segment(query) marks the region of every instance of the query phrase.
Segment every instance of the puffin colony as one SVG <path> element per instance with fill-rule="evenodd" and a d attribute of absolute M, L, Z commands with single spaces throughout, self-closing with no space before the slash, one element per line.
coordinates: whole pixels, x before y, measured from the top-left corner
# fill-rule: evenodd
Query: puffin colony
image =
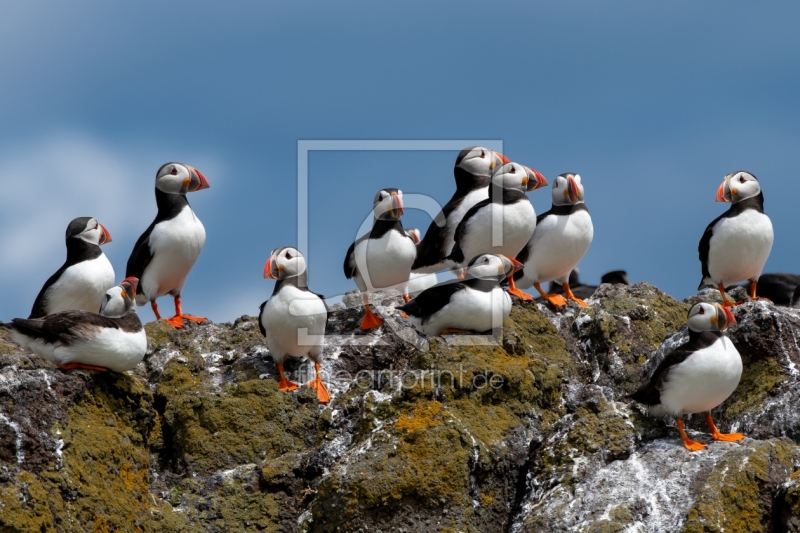
<path fill-rule="evenodd" d="M 380 328 L 385 320 L 370 308 L 369 293 L 384 288 L 400 289 L 405 303 L 396 309 L 424 336 L 497 330 L 509 316 L 513 297 L 525 302 L 534 298 L 520 289 L 535 288 L 547 304 L 562 309 L 569 299 L 584 308 L 592 291 L 578 281 L 576 268 L 593 240 L 593 224 L 584 200 L 584 188 L 580 174 L 564 173 L 552 180 L 552 208 L 538 217 L 526 194 L 549 185 L 540 172 L 507 159 L 504 155 L 480 146 L 461 150 L 454 165 L 455 191 L 422 237 L 417 229 L 404 229 L 401 220 L 404 213 L 402 190 L 394 188 L 379 189 L 372 202 L 373 222 L 370 231 L 351 244 L 344 257 L 344 276 L 354 281 L 364 300 L 362 331 Z M 133 369 L 145 356 L 148 341 L 135 307 L 149 303 L 157 319 L 162 320 L 156 301 L 163 296 L 172 295 L 176 313 L 163 321 L 178 329 L 187 321 L 201 322 L 206 319 L 183 313 L 181 297 L 184 284 L 203 247 L 206 231 L 185 196 L 210 187 L 208 179 L 192 166 L 172 162 L 157 169 L 155 184 L 157 216 L 136 242 L 128 260 L 123 281 L 116 286 L 114 269 L 100 247 L 112 241 L 109 231 L 93 217 L 79 217 L 69 223 L 66 233 L 67 261 L 43 284 L 27 319 L 17 318 L 4 325 L 19 345 L 56 364 L 63 372 L 75 369 L 122 372 Z M 721 291 L 723 303 L 697 302 L 688 313 L 689 340 L 667 355 L 652 375 L 630 398 L 658 416 L 673 416 L 686 449 L 694 452 L 707 446 L 686 436 L 682 416 L 702 412 L 714 440 L 740 441 L 745 435 L 719 433 L 710 413 L 736 390 L 742 373 L 742 359 L 724 331 L 736 322 L 724 287 L 740 282 L 749 282 L 749 298 L 758 299 L 759 278 L 773 245 L 773 231 L 758 179 L 747 171 L 728 173 L 716 192 L 716 201 L 731 203 L 730 208 L 707 226 L 698 246 L 702 277 L 699 288 L 714 287 Z M 316 376 L 310 383 L 322 405 L 332 399 L 320 374 L 328 310 L 324 297 L 309 290 L 306 259 L 296 247 L 282 246 L 271 251 L 262 276 L 276 281 L 271 297 L 260 306 L 258 324 L 279 372 L 278 389 L 289 393 L 299 387 L 284 375 L 285 357 L 308 357 L 314 364 Z M 792 296 L 781 297 L 786 303 L 800 300 L 800 280 L 770 279 L 764 290 L 787 285 Z M 450 269 L 459 277 L 455 280 L 437 283 L 436 272 Z M 616 271 L 603 280 L 628 282 L 624 271 Z M 541 286 L 550 281 L 548 292 Z"/>

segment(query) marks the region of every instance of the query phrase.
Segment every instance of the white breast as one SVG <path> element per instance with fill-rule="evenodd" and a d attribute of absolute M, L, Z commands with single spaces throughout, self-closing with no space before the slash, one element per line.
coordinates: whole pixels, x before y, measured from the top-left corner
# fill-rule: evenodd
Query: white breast
<path fill-rule="evenodd" d="M 410 275 L 412 265 L 416 257 L 416 246 L 411 239 L 397 231 L 391 230 L 378 239 L 364 239 L 356 244 L 354 251 L 354 256 L 356 261 L 357 273 L 354 280 L 361 291 L 368 291 L 396 286 L 404 287 L 407 283 Z"/>
<path fill-rule="evenodd" d="M 466 227 L 460 243 L 461 248 L 464 254 L 464 263 L 468 263 L 473 257 L 485 253 L 501 254 L 514 259 L 528 242 L 533 234 L 536 226 L 536 217 L 534 209 L 530 202 L 526 200 L 522 200 L 510 205 L 504 206 L 498 203 L 492 203 L 476 212 L 466 223 Z M 497 227 L 496 232 L 492 229 Z M 498 238 L 494 239 L 495 234 Z"/>
<path fill-rule="evenodd" d="M 478 291 L 469 288 L 457 292 L 452 295 L 450 302 L 431 316 L 423 325 L 421 319 L 416 317 L 410 317 L 409 321 L 419 330 L 428 335 L 438 335 L 448 328 L 464 329 L 476 332 L 484 332 L 501 327 L 510 314 L 511 306 L 511 300 L 506 292 L 498 287 L 489 292 Z"/>
<path fill-rule="evenodd" d="M 568 281 L 569 275 L 582 259 L 591 244 L 593 237 L 593 227 L 590 215 L 587 211 L 581 210 L 565 216 L 549 216 L 545 218 L 538 224 L 528 245 L 530 249 L 528 259 L 525 263 L 524 274 L 530 283 L 537 282 L 541 283 L 553 280 L 563 284 Z"/>
<path fill-rule="evenodd" d="M 327 312 L 323 301 L 313 293 L 302 291 L 292 286 L 286 286 L 267 302 L 261 316 L 261 323 L 266 332 L 267 345 L 274 360 L 281 364 L 286 356 L 299 357 L 308 356 L 317 362 L 323 348 Z"/>
<path fill-rule="evenodd" d="M 742 371 L 741 357 L 731 341 L 724 336 L 709 347 L 699 350 L 671 369 L 660 395 L 661 399 L 660 409 L 655 409 L 654 412 L 661 411 L 672 416 L 709 411 L 720 404 L 731 395 L 738 385 Z"/>
<path fill-rule="evenodd" d="M 438 279 L 436 273 L 430 273 L 426 274 L 422 273 L 415 273 L 411 272 L 408 284 L 408 293 L 412 298 L 415 297 L 425 290 L 436 285 L 438 283 Z"/>
<path fill-rule="evenodd" d="M 748 209 L 736 216 L 722 219 L 715 225 L 710 242 L 708 262 L 708 270 L 713 283 L 727 285 L 746 280 L 757 280 L 761 273 L 770 253 L 773 242 L 773 229 L 769 217 L 753 209 Z"/>
<path fill-rule="evenodd" d="M 107 257 L 102 252 L 99 257 L 72 265 L 63 272 L 58 281 L 51 286 L 46 293 L 45 303 L 46 315 L 68 310 L 83 310 L 98 313 L 105 293 L 115 284 L 115 276 L 113 268 Z"/>
<path fill-rule="evenodd" d="M 198 258 L 205 242 L 205 229 L 190 207 L 186 206 L 176 218 L 159 223 L 153 228 L 149 240 L 149 245 L 153 258 L 145 270 L 140 283 L 148 301 L 152 301 L 166 294 L 180 295 L 182 289 L 188 274 Z M 146 303 L 137 301 L 140 305 Z"/>

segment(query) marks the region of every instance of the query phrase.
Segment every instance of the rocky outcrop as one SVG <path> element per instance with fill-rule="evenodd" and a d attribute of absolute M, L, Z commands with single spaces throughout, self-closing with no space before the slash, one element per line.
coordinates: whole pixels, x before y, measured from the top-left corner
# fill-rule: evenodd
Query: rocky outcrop
<path fill-rule="evenodd" d="M 741 443 L 711 443 L 707 451 L 690 453 L 683 449 L 672 422 L 648 417 L 626 399 L 670 349 L 686 339 L 685 318 L 692 299 L 680 303 L 646 283 L 629 286 L 601 285 L 585 310 L 573 305 L 557 313 L 541 304 L 516 304 L 501 336 L 452 335 L 433 339 L 418 335 L 391 307 L 399 300 L 385 293 L 373 299 L 387 323 L 378 331 L 364 335 L 358 330 L 360 310 L 338 306 L 330 316 L 323 369 L 334 401 L 321 407 L 309 386 L 290 394 L 278 392 L 275 368 L 252 316 L 227 324 L 205 324 L 177 332 L 162 323 L 147 324 L 150 349 L 144 363 L 131 373 L 60 372 L 47 362 L 22 352 L 0 329 L 0 531 L 218 531 L 353 532 L 704 531 L 800 531 L 798 383 L 800 312 L 761 302 L 748 302 L 734 310 L 739 323 L 729 333 L 744 358 L 745 372 L 736 393 L 714 412 L 722 431 L 744 431 L 749 437 Z M 309 381 L 314 373 L 306 362 L 287 366 L 296 382 Z M 695 417 L 686 422 L 695 439 L 709 442 L 703 421 Z M 712 301 L 720 295 L 711 290 L 701 296 Z"/>

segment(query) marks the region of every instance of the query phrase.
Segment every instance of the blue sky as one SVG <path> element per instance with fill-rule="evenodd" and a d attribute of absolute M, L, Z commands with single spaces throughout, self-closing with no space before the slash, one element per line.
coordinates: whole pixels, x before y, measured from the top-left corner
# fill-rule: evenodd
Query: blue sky
<path fill-rule="evenodd" d="M 134 241 L 154 217 L 153 179 L 160 164 L 175 160 L 196 166 L 208 177 L 212 188 L 189 197 L 208 234 L 205 248 L 184 289 L 184 310 L 220 321 L 255 312 L 272 291 L 272 281 L 262 280 L 262 267 L 273 247 L 296 243 L 297 139 L 501 139 L 507 156 L 553 177 L 568 170 L 582 174 L 596 238 L 580 267 L 583 280 L 595 283 L 603 272 L 624 267 L 634 281 L 647 280 L 679 298 L 692 294 L 701 276 L 695 247 L 706 225 L 726 208 L 713 199 L 724 174 L 744 168 L 760 178 L 775 231 L 775 244 L 765 271 L 799 271 L 796 226 L 800 125 L 800 4 L 784 2 L 757 5 L 744 2 L 557 2 L 251 2 L 186 2 L 168 3 L 4 3 L 0 13 L 0 320 L 26 315 L 42 283 L 64 262 L 63 233 L 72 217 L 92 215 L 108 227 L 115 240 L 104 248 L 121 278 Z M 447 201 L 453 189 L 452 167 L 456 152 L 315 152 L 310 156 L 310 282 L 313 290 L 334 296 L 355 287 L 342 273 L 341 262 L 379 187 L 391 186 Z M 538 213 L 549 208 L 549 190 L 529 194 Z M 409 211 L 405 226 L 427 227 L 425 216 Z"/>

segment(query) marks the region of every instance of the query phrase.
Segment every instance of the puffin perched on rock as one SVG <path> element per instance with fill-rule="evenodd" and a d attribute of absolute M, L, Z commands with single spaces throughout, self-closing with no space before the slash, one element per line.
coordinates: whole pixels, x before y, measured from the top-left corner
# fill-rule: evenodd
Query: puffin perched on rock
<path fill-rule="evenodd" d="M 517 163 L 508 163 L 497 169 L 491 179 L 488 198 L 477 203 L 466 213 L 456 229 L 454 239 L 455 243 L 452 252 L 448 258 L 458 264 L 465 264 L 478 255 L 488 253 L 499 254 L 509 257 L 516 257 L 529 241 L 536 226 L 536 216 L 533 206 L 525 193 L 546 186 L 548 182 L 543 175 L 536 171 Z M 509 277 L 509 292 L 524 300 L 532 300 L 532 297 L 516 288 L 513 277 Z"/>
<path fill-rule="evenodd" d="M 568 299 L 574 301 L 583 307 L 587 306 L 586 302 L 573 294 L 569 282 L 570 274 L 584 256 L 593 239 L 593 228 L 592 221 L 584 200 L 584 190 L 580 175 L 572 173 L 560 174 L 553 182 L 552 191 L 552 206 L 550 210 L 538 216 L 536 220 L 536 228 L 530 240 L 515 258 L 526 266 L 514 276 L 519 288 L 529 288 L 532 284 L 545 300 L 558 308 L 567 304 L 565 298 L 557 294 L 549 294 L 542 289 L 540 283 L 553 280 L 561 285 Z"/>
<path fill-rule="evenodd" d="M 522 268 L 522 264 L 505 256 L 493 254 L 482 254 L 473 258 L 468 267 L 465 280 L 444 282 L 424 291 L 418 296 L 398 309 L 406 313 L 411 324 L 420 331 L 428 335 L 439 335 L 452 332 L 485 332 L 500 327 L 509 316 L 511 308 L 511 300 L 507 293 L 500 287 L 500 281 Z"/>
<path fill-rule="evenodd" d="M 137 278 L 127 278 L 118 285 L 108 290 L 102 300 L 99 314 L 81 310 L 62 311 L 42 318 L 28 319 L 16 318 L 4 325 L 10 329 L 12 337 L 19 345 L 56 364 L 60 370 L 83 369 L 123 372 L 132 369 L 143 359 L 147 349 L 147 338 L 141 322 L 136 312 L 134 297 L 138 282 Z"/>
<path fill-rule="evenodd" d="M 288 392 L 297 389 L 297 385 L 285 378 L 283 364 L 286 357 L 298 357 L 308 356 L 314 363 L 316 377 L 308 385 L 315 389 L 320 403 L 327 404 L 331 398 L 321 378 L 320 369 L 328 311 L 323 297 L 309 290 L 307 284 L 307 268 L 304 256 L 295 247 L 285 246 L 274 250 L 265 265 L 263 277 L 276 280 L 272 295 L 269 300 L 260 305 L 259 324 L 261 333 L 266 337 L 270 354 L 277 365 L 280 379 L 279 390 Z"/>
<path fill-rule="evenodd" d="M 114 285 L 115 277 L 113 267 L 99 247 L 112 241 L 111 236 L 107 229 L 92 217 L 80 217 L 71 221 L 66 230 L 67 257 L 65 262 L 45 283 L 34 302 L 29 318 L 38 318 L 62 311 L 79 310 L 98 312 L 104 295 Z"/>
<path fill-rule="evenodd" d="M 144 305 L 149 301 L 157 319 L 162 319 L 155 301 L 162 296 L 169 294 L 173 296 L 175 305 L 175 316 L 164 321 L 176 328 L 182 328 L 184 319 L 202 323 L 205 318 L 183 314 L 181 302 L 181 293 L 188 274 L 198 258 L 204 244 L 206 235 L 204 227 L 191 208 L 185 194 L 209 188 L 209 182 L 201 172 L 191 166 L 179 163 L 167 163 L 159 169 L 156 176 L 155 193 L 158 211 L 155 219 L 137 241 L 127 263 L 126 274 L 140 279 L 136 301 L 138 305 Z"/>
<path fill-rule="evenodd" d="M 451 199 L 446 203 L 441 212 L 431 224 L 417 247 L 418 251 L 412 269 L 415 273 L 428 273 L 440 271 L 455 266 L 452 262 L 446 260 L 453 248 L 455 230 L 465 214 L 472 206 L 488 197 L 488 188 L 493 170 L 510 161 L 499 153 L 483 147 L 476 146 L 463 149 L 456 158 L 454 172 L 456 190 Z M 435 220 L 444 220 L 444 225 L 440 227 Z"/>
<path fill-rule="evenodd" d="M 360 326 L 362 330 L 368 330 L 378 327 L 383 323 L 383 319 L 373 313 L 369 304 L 368 292 L 378 289 L 397 287 L 402 287 L 403 298 L 407 303 L 410 299 L 407 287 L 413 262 L 416 257 L 417 249 L 413 239 L 404 231 L 400 218 L 403 214 L 402 190 L 391 188 L 379 190 L 373 201 L 373 225 L 370 232 L 357 239 L 347 251 L 343 267 L 346 279 L 354 279 L 362 295 L 365 307 L 365 313 Z"/>
<path fill-rule="evenodd" d="M 669 353 L 659 365 L 648 382 L 643 385 L 629 397 L 648 408 L 656 416 L 668 415 L 674 417 L 685 447 L 692 452 L 707 448 L 704 444 L 691 440 L 685 432 L 682 417 L 686 414 L 702 412 L 715 440 L 734 442 L 744 439 L 744 435 L 739 433 L 721 434 L 713 423 L 710 411 L 730 396 L 738 385 L 742 371 L 742 360 L 733 343 L 721 332 L 735 323 L 735 318 L 728 308 L 721 304 L 700 302 L 691 307 L 688 315 L 689 341 Z"/>
<path fill-rule="evenodd" d="M 698 290 L 710 285 L 719 288 L 725 306 L 737 305 L 725 296 L 725 286 L 744 280 L 749 281 L 751 299 L 757 299 L 757 282 L 770 253 L 773 242 L 773 229 L 770 219 L 764 212 L 764 198 L 758 181 L 754 175 L 745 171 L 737 171 L 727 175 L 718 189 L 716 196 L 716 202 L 728 202 L 732 204 L 728 210 L 709 224 L 700 241 L 698 250 L 702 268 L 702 278 Z"/>

